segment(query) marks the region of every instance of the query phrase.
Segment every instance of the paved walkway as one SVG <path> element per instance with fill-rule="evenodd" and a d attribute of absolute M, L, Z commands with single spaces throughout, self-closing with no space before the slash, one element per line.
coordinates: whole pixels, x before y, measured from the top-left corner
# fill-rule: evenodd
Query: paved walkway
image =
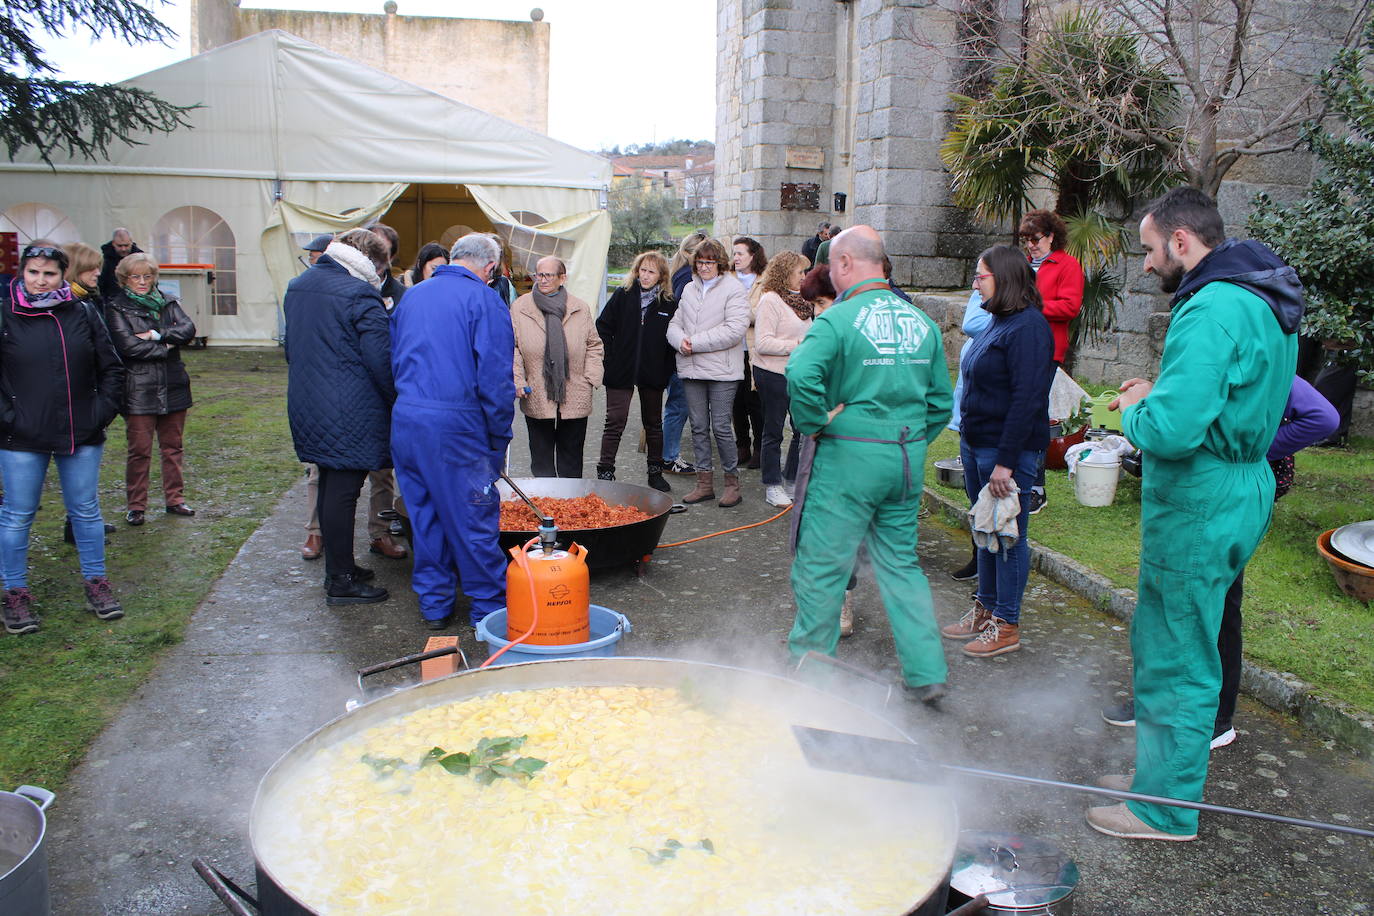
<path fill-rule="evenodd" d="M 409 563 L 370 558 L 394 598 L 381 606 L 326 609 L 319 584 L 322 568 L 299 558 L 303 496 L 297 486 L 249 541 L 193 618 L 186 637 L 94 746 L 50 812 L 54 912 L 60 914 L 215 914 L 224 912 L 189 867 L 198 854 L 245 883 L 253 878 L 246 829 L 254 788 L 272 761 L 315 728 L 338 715 L 356 691 L 356 668 L 422 649 L 426 637 L 408 582 Z M 1082 822 L 1087 796 L 982 782 L 959 784 L 962 826 L 1036 834 L 1058 843 L 1083 870 L 1075 911 L 1080 916 L 1115 914 L 1349 914 L 1374 912 L 1374 842 L 1253 821 L 1204 815 L 1199 842 L 1184 844 L 1127 843 L 1095 834 Z M 1127 690 L 1129 662 L 1125 628 L 1056 584 L 1033 576 L 1023 620 L 1023 651 L 989 661 L 968 660 L 949 644 L 953 693 L 939 713 L 897 705 L 893 711 L 941 760 L 1079 782 L 1130 766 L 1134 733 L 1104 724 L 1097 710 Z M 785 517 L 770 525 L 658 553 L 642 578 L 625 569 L 594 576 L 592 600 L 628 614 L 634 627 L 621 653 L 693 658 L 781 670 L 786 661 L 780 641 L 792 616 Z M 1237 717 L 1239 741 L 1214 753 L 1207 801 L 1374 828 L 1374 766 L 1244 698 Z M 930 524 L 919 549 L 944 621 L 957 617 L 967 606 L 968 588 L 944 575 L 966 558 L 966 539 Z M 863 583 L 857 633 L 841 643 L 841 659 L 896 677 L 890 634 L 872 582 Z M 745 471 L 745 503 L 732 511 L 705 504 L 669 520 L 664 543 L 768 518 L 757 471 Z M 643 456 L 622 450 L 622 479 L 638 482 Z M 474 660 L 485 657 L 465 629 L 462 644 Z M 601 421 L 594 417 L 587 449 L 593 449 Z M 690 486 L 687 478 L 671 478 L 679 496 Z M 513 467 L 523 474 L 528 460 L 517 453 Z"/>

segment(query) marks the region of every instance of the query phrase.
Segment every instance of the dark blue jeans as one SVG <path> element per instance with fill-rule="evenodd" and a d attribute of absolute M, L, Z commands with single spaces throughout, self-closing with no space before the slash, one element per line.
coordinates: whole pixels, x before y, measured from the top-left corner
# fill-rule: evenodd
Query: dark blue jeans
<path fill-rule="evenodd" d="M 1021 604 L 1029 572 L 1028 526 L 1030 502 L 1029 492 L 1034 483 L 1043 455 L 1042 451 L 1023 451 L 1018 457 L 1016 467 L 1012 468 L 1013 478 L 1020 490 L 1021 510 L 1017 520 L 1020 538 L 1012 548 L 994 554 L 985 549 L 978 549 L 978 598 L 993 615 L 1010 624 L 1018 624 Z M 997 448 L 993 447 L 972 447 L 966 440 L 961 442 L 961 458 L 963 463 L 966 491 L 971 504 L 976 502 L 980 491 L 989 480 L 996 465 Z"/>

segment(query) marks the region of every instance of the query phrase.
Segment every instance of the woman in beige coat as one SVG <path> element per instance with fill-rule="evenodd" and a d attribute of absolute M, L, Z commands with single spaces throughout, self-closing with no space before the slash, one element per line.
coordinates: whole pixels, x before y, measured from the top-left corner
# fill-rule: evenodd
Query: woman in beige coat
<path fill-rule="evenodd" d="M 603 381 L 603 348 L 590 306 L 565 290 L 566 266 L 556 257 L 541 258 L 536 267 L 534 290 L 515 300 L 511 312 L 515 340 L 514 381 L 529 436 L 533 477 L 582 477 L 583 449 L 593 392 Z"/>

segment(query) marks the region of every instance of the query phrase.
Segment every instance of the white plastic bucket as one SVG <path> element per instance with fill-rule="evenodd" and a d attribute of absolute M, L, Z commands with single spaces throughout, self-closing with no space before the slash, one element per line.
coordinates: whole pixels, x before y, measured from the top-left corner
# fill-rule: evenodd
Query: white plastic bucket
<path fill-rule="evenodd" d="M 1108 506 L 1113 503 L 1120 472 L 1120 460 L 1115 456 L 1099 458 L 1092 456 L 1084 460 L 1077 461 L 1074 476 L 1074 489 L 1075 497 L 1081 505 L 1092 507 Z"/>

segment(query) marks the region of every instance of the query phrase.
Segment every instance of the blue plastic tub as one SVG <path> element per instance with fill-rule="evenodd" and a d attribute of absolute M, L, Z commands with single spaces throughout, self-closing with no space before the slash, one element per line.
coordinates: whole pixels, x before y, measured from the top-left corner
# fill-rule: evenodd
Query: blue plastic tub
<path fill-rule="evenodd" d="M 559 658 L 598 657 L 613 657 L 617 655 L 617 644 L 623 634 L 631 631 L 630 621 L 624 615 L 604 607 L 593 604 L 589 607 L 590 641 L 564 645 L 534 645 L 522 643 L 504 653 L 494 664 L 499 665 Z M 507 611 L 503 609 L 484 617 L 476 626 L 476 639 L 489 645 L 488 657 L 508 645 Z"/>

